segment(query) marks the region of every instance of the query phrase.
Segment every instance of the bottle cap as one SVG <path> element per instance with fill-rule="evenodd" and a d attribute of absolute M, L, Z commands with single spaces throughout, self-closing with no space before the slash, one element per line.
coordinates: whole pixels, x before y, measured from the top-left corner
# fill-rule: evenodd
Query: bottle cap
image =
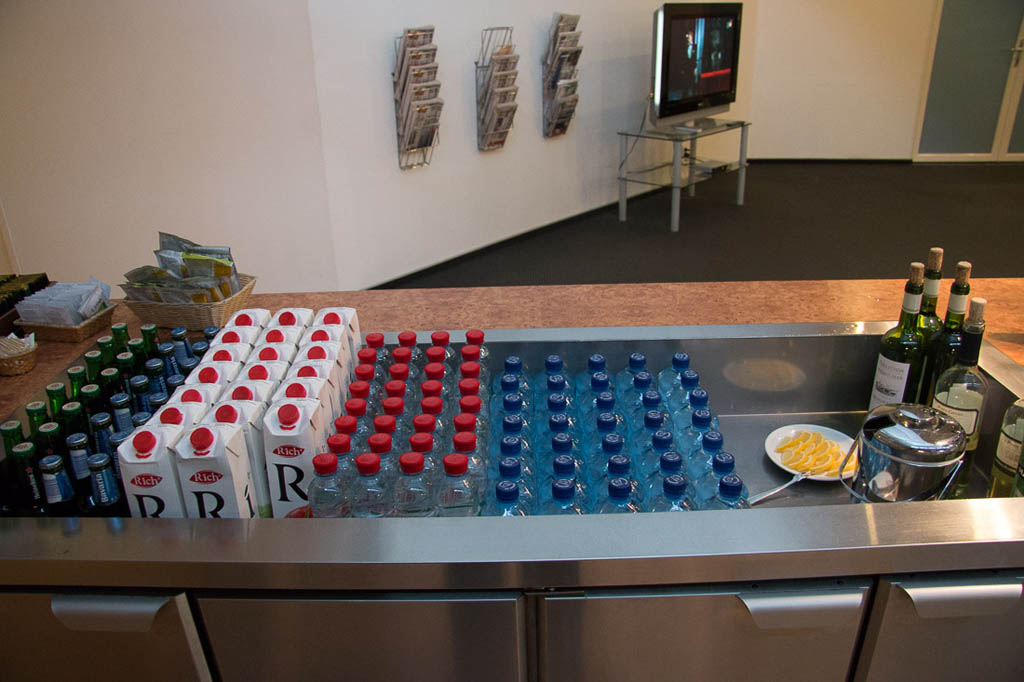
<path fill-rule="evenodd" d="M 712 464 L 713 470 L 716 475 L 723 476 L 733 472 L 735 468 L 735 459 L 732 454 L 724 451 L 720 451 L 715 454 L 712 459 Z"/>
<path fill-rule="evenodd" d="M 682 372 L 688 369 L 690 364 L 690 356 L 684 352 L 677 352 L 673 354 L 672 361 L 672 369 L 677 372 Z"/>
<path fill-rule="evenodd" d="M 346 434 L 350 435 L 356 432 L 358 423 L 356 418 L 354 415 L 340 416 L 334 420 L 334 425 L 337 432 L 341 434 Z"/>
<path fill-rule="evenodd" d="M 657 430 L 652 436 L 652 446 L 660 450 L 669 448 L 672 444 L 673 436 L 671 432 L 664 430 Z"/>
<path fill-rule="evenodd" d="M 607 412 L 615 408 L 615 395 L 609 391 L 605 391 L 598 394 L 595 402 L 597 409 Z"/>
<path fill-rule="evenodd" d="M 522 372 L 523 366 L 522 359 L 518 356 L 513 355 L 511 356 L 507 356 L 504 361 L 504 372 L 512 374 L 518 374 Z"/>
<path fill-rule="evenodd" d="M 411 348 L 402 346 L 394 349 L 392 352 L 392 358 L 395 363 L 410 364 L 412 356 Z"/>
<path fill-rule="evenodd" d="M 635 352 L 628 357 L 628 369 L 634 372 L 638 372 L 646 369 L 646 357 L 643 353 Z"/>
<path fill-rule="evenodd" d="M 548 375 L 561 372 L 563 368 L 563 362 L 561 356 L 555 354 L 546 356 L 545 361 L 545 370 Z"/>
<path fill-rule="evenodd" d="M 257 364 L 252 366 L 248 370 L 247 375 L 250 380 L 267 380 L 269 377 L 269 373 L 267 369 L 264 365 Z"/>
<path fill-rule="evenodd" d="M 281 359 L 277 349 L 270 347 L 266 347 L 262 349 L 258 355 L 258 359 L 264 361 L 275 361 Z"/>
<path fill-rule="evenodd" d="M 367 365 L 371 365 L 371 366 L 377 362 L 378 357 L 376 349 L 372 348 L 362 348 L 357 353 L 357 358 L 360 364 Z"/>
<path fill-rule="evenodd" d="M 443 465 L 446 474 L 450 476 L 457 476 L 464 475 L 468 469 L 468 459 L 465 455 L 457 453 L 453 453 L 443 457 Z"/>
<path fill-rule="evenodd" d="M 411 451 L 420 453 L 429 452 L 433 449 L 433 437 L 431 433 L 425 432 L 418 432 L 409 437 Z"/>
<path fill-rule="evenodd" d="M 708 431 L 702 435 L 702 448 L 708 452 L 717 452 L 721 450 L 723 446 L 723 438 L 721 433 L 717 431 Z"/>
<path fill-rule="evenodd" d="M 183 413 L 177 408 L 173 407 L 169 407 L 160 413 L 160 424 L 179 425 L 183 423 L 184 417 Z"/>
<path fill-rule="evenodd" d="M 647 371 L 638 371 L 633 377 L 633 388 L 642 392 L 647 390 L 651 385 L 652 381 L 652 377 Z"/>
<path fill-rule="evenodd" d="M 617 454 L 608 458 L 608 473 L 613 476 L 628 476 L 630 469 L 630 459 L 627 455 Z"/>
<path fill-rule="evenodd" d="M 441 413 L 443 408 L 443 403 L 442 399 L 436 396 L 428 396 L 420 400 L 420 405 L 422 413 L 429 415 L 436 415 Z"/>
<path fill-rule="evenodd" d="M 293 312 L 289 311 L 284 311 L 279 314 L 277 322 L 279 325 L 286 326 L 291 326 L 295 325 L 297 321 L 296 316 Z"/>
<path fill-rule="evenodd" d="M 631 486 L 628 480 L 620 477 L 609 479 L 608 486 L 608 494 L 611 499 L 618 501 L 628 499 L 631 491 Z"/>
<path fill-rule="evenodd" d="M 706 428 L 710 426 L 712 419 L 710 411 L 702 408 L 694 411 L 692 415 L 692 425 L 697 428 Z"/>
<path fill-rule="evenodd" d="M 380 471 L 380 459 L 379 455 L 372 453 L 364 453 L 356 457 L 356 466 L 359 474 L 364 476 L 373 475 Z"/>
<path fill-rule="evenodd" d="M 253 318 L 249 314 L 245 313 L 241 313 L 236 315 L 233 322 L 234 326 L 253 326 Z"/>
<path fill-rule="evenodd" d="M 484 343 L 485 335 L 484 331 L 477 329 L 468 329 L 465 336 L 467 344 L 470 344 L 479 346 Z"/>
<path fill-rule="evenodd" d="M 464 453 L 473 451 L 475 449 L 477 442 L 477 438 L 475 434 L 470 432 L 459 432 L 454 434 L 453 441 L 454 449 L 458 452 Z"/>
<path fill-rule="evenodd" d="M 613 431 L 617 425 L 617 420 L 613 414 L 607 413 L 601 413 L 597 415 L 596 422 L 597 431 L 601 433 L 609 433 Z"/>
<path fill-rule="evenodd" d="M 331 434 L 327 439 L 327 445 L 330 452 L 336 455 L 349 453 L 351 449 L 351 441 L 350 436 L 344 433 Z"/>
<path fill-rule="evenodd" d="M 436 417 L 432 414 L 423 414 L 417 415 L 413 418 L 413 426 L 416 433 L 420 433 L 433 434 L 436 427 Z"/>
<path fill-rule="evenodd" d="M 278 420 L 282 426 L 294 426 L 299 420 L 300 416 L 300 412 L 297 406 L 290 403 L 286 403 L 278 408 L 277 414 Z"/>
<path fill-rule="evenodd" d="M 507 373 L 501 376 L 500 381 L 500 386 L 502 394 L 509 393 L 513 393 L 517 391 L 519 387 L 519 380 L 517 376 L 513 374 Z"/>
<path fill-rule="evenodd" d="M 409 365 L 402 363 L 391 364 L 389 368 L 389 375 L 391 379 L 404 381 L 408 379 L 409 375 Z"/>
<path fill-rule="evenodd" d="M 453 424 L 456 432 L 472 432 L 476 429 L 477 421 L 475 414 L 465 413 L 460 413 L 453 418 Z"/>
<path fill-rule="evenodd" d="M 663 491 L 665 496 L 671 498 L 679 498 L 683 496 L 688 486 L 688 481 L 684 476 L 676 473 L 666 476 L 663 480 Z"/>
<path fill-rule="evenodd" d="M 659 392 L 655 390 L 648 390 L 643 393 L 641 397 L 642 404 L 645 409 L 653 409 L 658 407 L 661 402 L 661 396 Z"/>
<path fill-rule="evenodd" d="M 678 452 L 670 450 L 665 452 L 661 455 L 659 463 L 660 469 L 663 474 L 674 473 L 679 473 L 682 469 L 682 457 Z"/>
<path fill-rule="evenodd" d="M 208 366 L 199 371 L 198 376 L 200 383 L 207 383 L 212 384 L 219 383 L 220 375 L 216 368 Z"/>
<path fill-rule="evenodd" d="M 399 457 L 399 465 L 402 472 L 410 475 L 422 472 L 424 468 L 424 457 L 422 453 L 418 452 L 406 452 Z"/>
<path fill-rule="evenodd" d="M 368 444 L 372 452 L 379 455 L 389 453 L 392 447 L 392 439 L 389 433 L 375 433 L 368 438 Z"/>
<path fill-rule="evenodd" d="M 552 497 L 557 500 L 563 501 L 572 499 L 575 492 L 575 487 L 573 479 L 562 478 L 552 481 Z"/>
<path fill-rule="evenodd" d="M 296 376 L 302 378 L 320 378 L 316 367 L 312 365 L 305 365 L 300 367 L 299 367 L 296 373 Z"/>
<path fill-rule="evenodd" d="M 319 475 L 328 475 L 337 472 L 337 456 L 331 452 L 326 452 L 315 455 L 313 459 L 314 471 Z"/>
<path fill-rule="evenodd" d="M 376 434 L 389 434 L 394 433 L 396 426 L 396 421 L 395 417 L 389 414 L 384 415 L 380 415 L 373 418 L 373 425 Z"/>
<path fill-rule="evenodd" d="M 709 403 L 709 396 L 706 390 L 700 388 L 696 388 L 690 391 L 690 405 L 692 409 L 706 408 Z"/>
<path fill-rule="evenodd" d="M 565 477 L 572 477 L 575 473 L 575 468 L 576 464 L 575 460 L 571 455 L 559 454 L 553 458 L 552 462 L 553 472 L 555 476 L 560 478 Z"/>
<path fill-rule="evenodd" d="M 139 431 L 133 438 L 132 443 L 134 449 L 140 456 L 151 452 L 157 444 L 157 440 L 154 434 L 147 430 Z"/>
<path fill-rule="evenodd" d="M 233 359 L 231 352 L 226 349 L 221 348 L 215 351 L 212 355 L 211 359 L 215 361 L 232 361 Z"/>
<path fill-rule="evenodd" d="M 521 475 L 522 471 L 521 462 L 519 457 L 511 456 L 501 457 L 498 468 L 500 477 L 505 478 L 511 478 L 518 479 Z"/>
<path fill-rule="evenodd" d="M 508 393 L 503 398 L 503 407 L 506 412 L 519 412 L 522 407 L 522 398 L 520 394 L 516 393 Z"/>
<path fill-rule="evenodd" d="M 521 453 L 522 447 L 522 440 L 517 436 L 505 435 L 507 436 L 502 437 L 500 444 L 500 451 L 503 456 L 517 456 Z"/>
<path fill-rule="evenodd" d="M 424 375 L 430 380 L 436 380 L 440 381 L 445 376 L 445 367 L 443 363 L 436 362 L 432 362 L 424 365 Z"/>
<path fill-rule="evenodd" d="M 406 390 L 406 385 L 404 381 L 398 380 L 391 380 L 386 382 L 384 386 L 385 392 L 389 398 L 396 398 L 400 399 L 404 397 Z"/>
<path fill-rule="evenodd" d="M 478 378 L 480 374 L 480 364 L 474 361 L 462 362 L 460 368 L 460 373 L 463 378 Z"/>
<path fill-rule="evenodd" d="M 688 369 L 681 373 L 680 378 L 681 385 L 688 391 L 698 387 L 699 383 L 699 374 L 696 370 Z"/>
<path fill-rule="evenodd" d="M 564 413 L 568 405 L 567 397 L 561 393 L 553 393 L 548 396 L 547 403 L 549 412 Z M 555 377 L 549 377 L 549 386 L 550 384 L 550 380 Z"/>
<path fill-rule="evenodd" d="M 654 410 L 649 410 L 644 413 L 644 426 L 648 429 L 659 429 L 663 424 L 663 415 L 660 411 Z"/>
<path fill-rule="evenodd" d="M 384 335 L 380 333 L 370 333 L 366 335 L 365 340 L 368 347 L 374 349 L 382 348 L 384 344 Z"/>
<path fill-rule="evenodd" d="M 508 503 L 517 501 L 519 496 L 519 488 L 516 482 L 507 480 L 503 480 L 496 483 L 495 488 L 495 494 L 498 501 Z"/>
<path fill-rule="evenodd" d="M 610 378 L 604 371 L 599 371 L 592 374 L 590 383 L 591 389 L 594 393 L 599 393 L 606 392 L 610 384 Z"/>
<path fill-rule="evenodd" d="M 443 386 L 441 382 L 436 380 L 429 380 L 422 383 L 421 388 L 422 395 L 425 397 L 440 397 L 443 390 Z"/>
<path fill-rule="evenodd" d="M 352 382 L 349 386 L 349 393 L 353 398 L 366 399 L 369 397 L 371 386 L 367 381 L 359 380 Z"/>
<path fill-rule="evenodd" d="M 430 336 L 432 344 L 435 346 L 445 346 L 449 344 L 450 340 L 449 332 L 445 331 L 435 331 Z"/>
<path fill-rule="evenodd" d="M 459 403 L 460 410 L 464 413 L 467 413 L 475 415 L 479 413 L 482 407 L 482 401 L 477 395 L 465 395 L 460 398 Z"/>
<path fill-rule="evenodd" d="M 426 349 L 425 354 L 428 363 L 443 363 L 446 358 L 445 346 L 431 346 Z"/>
<path fill-rule="evenodd" d="M 741 495 L 743 483 L 739 476 L 733 473 L 729 473 L 722 477 L 719 482 L 719 493 L 724 497 L 737 497 Z"/>
<path fill-rule="evenodd" d="M 209 428 L 200 426 L 191 432 L 189 440 L 194 449 L 200 451 L 207 450 L 213 445 L 215 438 L 213 433 Z"/>
<path fill-rule="evenodd" d="M 241 337 L 236 331 L 230 330 L 224 333 L 221 338 L 221 341 L 225 343 L 237 343 L 241 342 Z"/>
<path fill-rule="evenodd" d="M 361 398 L 351 398 L 345 401 L 344 406 L 345 414 L 354 417 L 364 416 L 367 412 L 367 404 L 365 400 Z"/>
<path fill-rule="evenodd" d="M 552 374 L 547 377 L 547 387 L 548 391 L 562 391 L 566 389 L 567 383 L 565 376 L 558 374 Z"/>
<path fill-rule="evenodd" d="M 464 397 L 469 396 L 479 396 L 480 384 L 479 379 L 473 378 L 463 378 L 458 383 L 459 394 Z"/>
<path fill-rule="evenodd" d="M 479 362 L 481 355 L 481 350 L 479 346 L 472 344 L 463 346 L 460 350 L 460 354 L 463 361 L 470 362 Z"/>
<path fill-rule="evenodd" d="M 284 333 L 279 329 L 271 329 L 266 332 L 265 341 L 269 343 L 283 343 L 286 339 Z"/>
<path fill-rule="evenodd" d="M 562 453 L 571 452 L 573 441 L 571 436 L 567 433 L 557 433 L 552 436 L 552 448 L 555 453 Z"/>
<path fill-rule="evenodd" d="M 624 439 L 620 434 L 614 433 L 610 433 L 602 436 L 602 451 L 606 454 L 611 455 L 619 453 L 623 450 L 624 444 Z"/>
<path fill-rule="evenodd" d="M 597 373 L 603 373 L 606 368 L 606 360 L 604 356 L 600 354 L 593 354 L 588 357 L 587 364 L 588 371 L 592 374 Z"/>
<path fill-rule="evenodd" d="M 516 435 L 522 432 L 524 425 L 524 423 L 521 416 L 517 414 L 512 414 L 510 415 L 505 415 L 502 419 L 502 432 L 505 434 Z"/>
<path fill-rule="evenodd" d="M 550 414 L 548 421 L 548 428 L 553 433 L 564 433 L 568 431 L 569 425 L 568 415 L 563 412 L 559 413 Z"/>
<path fill-rule="evenodd" d="M 306 388 L 302 383 L 294 382 L 288 385 L 285 390 L 285 396 L 289 398 L 305 398 L 309 396 Z"/>
<path fill-rule="evenodd" d="M 331 311 L 324 315 L 322 320 L 322 324 L 327 325 L 338 325 L 342 324 L 342 320 L 340 315 L 337 312 Z"/>
<path fill-rule="evenodd" d="M 398 335 L 398 339 L 400 346 L 410 348 L 416 345 L 417 341 L 416 333 L 412 331 L 403 331 Z"/>
<path fill-rule="evenodd" d="M 225 404 L 218 407 L 215 413 L 215 418 L 218 423 L 237 423 L 239 414 L 237 409 L 232 405 Z"/>

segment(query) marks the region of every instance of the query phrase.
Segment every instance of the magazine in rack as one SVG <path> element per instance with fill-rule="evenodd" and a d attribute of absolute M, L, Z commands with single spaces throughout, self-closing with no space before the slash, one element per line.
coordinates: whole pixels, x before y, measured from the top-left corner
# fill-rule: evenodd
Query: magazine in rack
<path fill-rule="evenodd" d="M 441 84 L 438 79 L 437 46 L 433 43 L 434 35 L 433 25 L 406 29 L 397 41 L 395 69 L 393 76 L 395 113 L 400 169 L 429 164 L 431 148 L 437 143 L 440 117 L 444 101 L 439 97 Z"/>
<path fill-rule="evenodd" d="M 517 68 L 519 57 L 511 40 L 512 27 L 496 27 L 482 31 L 481 51 L 477 64 L 477 102 L 478 150 L 485 151 L 497 149 L 504 145 L 512 128 L 517 105 L 515 101 L 519 88 L 515 84 L 518 73 Z"/>
<path fill-rule="evenodd" d="M 582 52 L 581 33 L 576 30 L 580 15 L 555 14 L 543 63 L 543 101 L 544 135 L 548 137 L 564 134 L 574 115 L 579 99 L 578 92 L 578 64 Z"/>

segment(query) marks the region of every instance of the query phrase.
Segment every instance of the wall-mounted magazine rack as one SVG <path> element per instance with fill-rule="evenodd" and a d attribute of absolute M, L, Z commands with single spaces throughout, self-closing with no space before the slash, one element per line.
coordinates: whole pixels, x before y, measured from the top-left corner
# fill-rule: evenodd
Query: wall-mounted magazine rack
<path fill-rule="evenodd" d="M 480 52 L 476 63 L 476 89 L 478 148 L 482 152 L 498 149 L 504 146 L 512 126 L 517 108 L 515 100 L 518 90 L 516 83 L 519 56 L 512 41 L 512 27 L 493 27 L 482 30 Z"/>
<path fill-rule="evenodd" d="M 436 61 L 437 47 L 433 42 L 434 26 L 424 26 L 405 29 L 400 37 L 395 39 L 395 69 L 393 73 L 394 98 L 399 166 L 402 170 L 429 165 L 435 147 L 439 141 L 439 123 L 444 101 L 439 97 L 440 83 L 437 77 L 438 66 Z"/>
<path fill-rule="evenodd" d="M 542 91 L 543 111 L 543 132 L 545 137 L 552 137 L 564 134 L 574 116 L 578 100 L 578 64 L 582 48 L 580 42 L 581 34 L 576 28 L 581 16 L 556 13 L 553 20 L 546 52 L 542 60 L 543 72 Z"/>

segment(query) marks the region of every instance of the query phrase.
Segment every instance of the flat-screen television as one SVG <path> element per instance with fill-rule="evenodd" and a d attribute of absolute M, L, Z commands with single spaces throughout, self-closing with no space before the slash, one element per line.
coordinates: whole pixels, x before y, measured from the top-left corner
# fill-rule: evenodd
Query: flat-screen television
<path fill-rule="evenodd" d="M 655 127 L 679 124 L 726 111 L 736 96 L 742 3 L 668 3 L 659 8 L 654 15 L 652 62 L 652 95 L 650 118 Z"/>

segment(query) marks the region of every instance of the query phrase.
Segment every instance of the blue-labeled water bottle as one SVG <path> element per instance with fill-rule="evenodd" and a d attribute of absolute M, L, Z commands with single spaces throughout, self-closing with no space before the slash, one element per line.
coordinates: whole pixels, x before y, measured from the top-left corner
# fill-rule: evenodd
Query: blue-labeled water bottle
<path fill-rule="evenodd" d="M 645 491 L 635 475 L 630 458 L 623 454 L 617 454 L 608 458 L 604 473 L 596 480 L 590 482 L 595 494 L 603 490 L 611 479 L 622 478 L 629 481 L 634 499 L 638 505 L 643 503 Z M 592 506 L 598 501 L 591 497 Z"/>
<path fill-rule="evenodd" d="M 645 494 L 645 499 L 652 500 L 662 493 L 662 483 L 665 478 L 673 474 L 684 474 L 684 462 L 682 456 L 677 452 L 673 450 L 669 450 L 661 454 L 659 462 L 659 468 L 647 475 L 645 483 L 646 487 Z"/>
<path fill-rule="evenodd" d="M 529 515 L 528 509 L 520 497 L 520 489 L 515 482 L 502 480 L 495 484 L 493 498 L 489 499 L 483 510 L 483 516 L 513 517 Z"/>
<path fill-rule="evenodd" d="M 500 459 L 498 466 L 498 473 L 497 480 L 505 480 L 512 481 L 520 487 L 519 498 L 522 504 L 533 513 L 538 509 L 538 501 L 535 492 L 535 481 L 532 473 L 519 457 L 513 456 L 507 456 Z"/>
<path fill-rule="evenodd" d="M 586 370 L 577 375 L 575 380 L 576 394 L 580 395 L 590 390 L 592 383 L 592 377 L 596 374 L 605 374 L 607 377 L 606 364 L 606 360 L 604 356 L 600 354 L 594 354 L 588 357 Z"/>
<path fill-rule="evenodd" d="M 624 478 L 613 478 L 607 482 L 607 496 L 597 508 L 596 513 L 604 514 L 617 513 L 638 513 L 642 510 L 640 504 L 636 502 L 632 495 L 630 481 Z"/>
<path fill-rule="evenodd" d="M 520 459 L 526 471 L 528 471 L 532 480 L 536 480 L 534 476 L 536 464 L 536 459 L 534 454 L 526 441 L 517 436 L 504 436 L 501 441 L 496 456 L 491 458 L 491 462 L 496 461 L 500 462 L 503 458 L 514 457 Z M 496 473 L 497 469 L 493 468 L 489 470 L 492 476 Z"/>
<path fill-rule="evenodd" d="M 691 450 L 686 460 L 686 472 L 691 481 L 696 481 L 712 470 L 712 460 L 715 454 L 721 451 L 723 447 L 723 438 L 720 432 L 709 430 L 701 436 L 699 449 Z"/>
<path fill-rule="evenodd" d="M 709 403 L 709 394 L 704 388 L 695 388 L 690 393 L 690 406 L 692 410 L 701 409 L 701 408 L 709 410 L 712 415 L 711 427 L 715 430 L 719 430 L 719 420 L 717 415 L 711 409 Z"/>
<path fill-rule="evenodd" d="M 614 395 L 611 391 L 609 376 L 603 372 L 598 372 L 590 376 L 590 383 L 585 387 L 577 387 L 578 409 L 580 421 L 589 421 L 599 410 L 597 403 L 600 396 L 604 393 L 612 396 L 614 401 Z"/>
<path fill-rule="evenodd" d="M 735 471 L 735 459 L 732 454 L 724 451 L 718 451 L 712 458 L 712 469 L 703 476 L 695 481 L 693 485 L 692 498 L 699 508 L 704 508 L 718 491 L 720 479 Z"/>
<path fill-rule="evenodd" d="M 536 405 L 536 412 L 540 413 L 543 408 L 551 409 L 549 401 L 552 396 L 564 396 L 565 400 L 565 409 L 575 416 L 577 411 L 575 400 L 570 391 L 571 386 L 563 375 L 558 374 L 547 377 L 546 390 L 542 393 L 538 394 Z"/>
<path fill-rule="evenodd" d="M 624 424 L 618 420 L 616 415 L 606 412 L 602 412 L 595 417 L 595 428 L 586 432 L 581 442 L 581 450 L 585 461 L 589 462 L 601 452 L 603 438 L 607 435 L 615 433 L 624 439 L 625 435 Z"/>
<path fill-rule="evenodd" d="M 624 392 L 631 386 L 636 375 L 641 372 L 646 372 L 647 368 L 647 361 L 646 357 L 643 353 L 635 352 L 630 354 L 625 368 L 616 374 L 614 382 L 617 390 Z M 619 396 L 624 398 L 624 395 Z"/>
<path fill-rule="evenodd" d="M 657 377 L 659 389 L 666 400 L 671 402 L 672 394 L 678 390 L 681 386 L 681 374 L 685 371 L 690 368 L 690 356 L 684 352 L 677 352 L 673 354 L 670 365 L 659 372 Z"/>
<path fill-rule="evenodd" d="M 680 381 L 680 389 L 673 393 L 669 405 L 670 411 L 674 414 L 677 425 L 684 428 L 690 424 L 690 416 L 694 408 L 690 406 L 690 395 L 691 391 L 699 388 L 699 373 L 693 369 L 688 369 L 681 374 Z"/>
<path fill-rule="evenodd" d="M 652 436 L 651 442 L 644 447 L 640 454 L 638 465 L 640 476 L 646 477 L 655 472 L 659 469 L 661 457 L 663 454 L 673 449 L 673 436 L 671 432 L 662 429 L 655 432 Z"/>
<path fill-rule="evenodd" d="M 585 466 L 587 473 L 587 478 L 595 491 L 604 487 L 603 478 L 606 483 L 608 460 L 615 455 L 628 455 L 625 448 L 625 440 L 620 433 L 608 433 L 602 439 L 600 449 L 592 456 L 587 459 Z"/>
<path fill-rule="evenodd" d="M 565 378 L 566 374 L 569 370 L 565 366 L 562 357 L 557 354 L 553 354 L 546 357 L 544 371 L 538 374 L 534 383 L 534 388 L 539 398 L 543 398 L 542 394 L 546 394 L 548 390 L 547 386 L 548 378 L 554 376 L 559 375 Z M 571 384 L 567 384 L 566 390 L 572 393 L 574 386 Z"/>
<path fill-rule="evenodd" d="M 688 482 L 685 476 L 678 474 L 672 474 L 663 479 L 661 493 L 653 499 L 649 507 L 651 512 L 672 512 L 693 511 L 697 508 L 688 495 Z"/>
<path fill-rule="evenodd" d="M 693 412 L 691 416 L 691 425 L 685 430 L 680 433 L 676 440 L 676 449 L 682 454 L 689 459 L 694 452 L 701 449 L 703 435 L 711 430 L 711 413 L 705 409 L 700 409 Z"/>
<path fill-rule="evenodd" d="M 498 377 L 495 386 L 495 390 L 490 399 L 490 410 L 492 414 L 500 414 L 503 410 L 503 401 L 505 396 L 509 394 L 518 394 L 523 402 L 524 407 L 528 413 L 532 411 L 532 391 L 528 389 L 526 392 L 522 392 L 522 385 L 519 378 L 515 375 L 506 373 Z"/>
<path fill-rule="evenodd" d="M 519 356 L 512 355 L 505 358 L 503 364 L 503 373 L 495 379 L 494 392 L 497 395 L 503 395 L 510 392 L 517 392 L 527 395 L 532 395 L 532 383 L 528 378 L 526 368 L 522 360 Z M 514 391 L 509 391 L 501 389 L 499 383 L 505 375 L 511 375 L 516 377 L 518 382 L 518 388 Z"/>
<path fill-rule="evenodd" d="M 520 442 L 523 454 L 531 462 L 535 461 L 534 451 L 531 446 L 532 436 L 524 427 L 523 418 L 519 415 L 512 414 L 503 416 L 500 425 L 500 429 L 496 429 L 492 432 L 492 436 L 498 439 L 491 449 L 493 453 L 501 451 L 504 455 L 503 444 L 506 438 L 514 437 Z"/>
<path fill-rule="evenodd" d="M 580 431 L 575 417 L 568 413 L 564 395 L 556 394 L 549 397 L 549 409 L 547 419 L 543 422 L 537 422 L 537 429 L 536 437 L 538 443 L 546 443 L 554 433 L 569 433 L 575 440 L 579 439 Z"/>
<path fill-rule="evenodd" d="M 652 410 L 661 412 L 663 419 L 663 428 L 666 430 L 673 430 L 672 415 L 665 411 L 663 407 L 663 402 L 660 392 L 653 390 L 648 390 L 643 393 L 641 397 L 641 404 L 632 407 L 633 411 L 628 417 L 629 423 L 634 425 L 634 429 L 638 431 L 642 428 L 644 414 L 648 411 Z"/>
<path fill-rule="evenodd" d="M 642 405 L 642 396 L 644 392 L 651 389 L 653 382 L 653 377 L 645 371 L 641 371 L 632 377 L 631 383 L 625 388 L 620 387 L 620 394 L 617 396 L 619 409 L 625 416 L 627 420 L 631 420 L 631 415 L 634 414 L 634 407 Z"/>
<path fill-rule="evenodd" d="M 724 476 L 720 479 L 718 493 L 707 504 L 705 508 L 710 510 L 717 509 L 739 509 L 750 508 L 744 484 L 738 475 L 733 473 Z"/>
<path fill-rule="evenodd" d="M 589 489 L 582 470 L 576 460 L 569 453 L 560 453 L 551 459 L 551 471 L 547 473 L 541 483 L 540 488 L 544 495 L 543 502 L 550 500 L 551 484 L 560 479 L 572 479 L 577 489 L 577 496 L 582 500 L 589 500 Z"/>
<path fill-rule="evenodd" d="M 653 410 L 644 413 L 643 420 L 643 429 L 637 432 L 633 432 L 629 438 L 628 447 L 630 455 L 635 461 L 639 462 L 643 451 L 648 444 L 652 442 L 652 438 L 655 433 L 660 430 L 665 430 L 664 419 L 663 414 L 659 411 Z"/>
<path fill-rule="evenodd" d="M 585 513 L 586 502 L 579 494 L 575 481 L 571 479 L 559 479 L 552 482 L 551 487 L 551 499 L 544 504 L 542 508 L 543 513 L 547 515 L 581 515 Z"/>
<path fill-rule="evenodd" d="M 504 395 L 502 402 L 502 408 L 500 413 L 495 413 L 495 418 L 500 414 L 503 421 L 505 416 L 517 416 L 521 421 L 524 432 L 531 432 L 531 418 L 525 408 L 521 395 L 517 393 L 513 393 Z"/>

